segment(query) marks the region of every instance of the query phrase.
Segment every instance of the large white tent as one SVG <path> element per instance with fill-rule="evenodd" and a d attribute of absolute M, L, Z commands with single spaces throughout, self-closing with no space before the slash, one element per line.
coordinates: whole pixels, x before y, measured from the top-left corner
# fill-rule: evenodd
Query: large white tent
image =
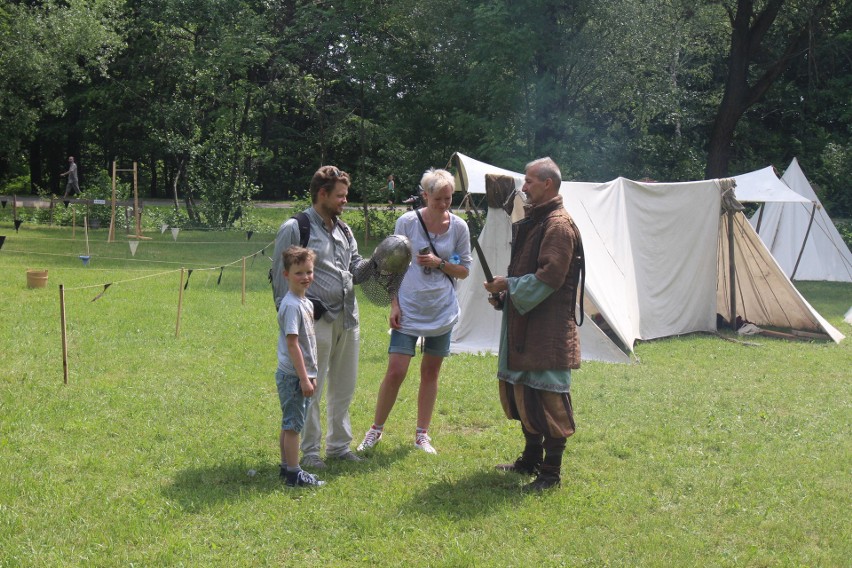
<path fill-rule="evenodd" d="M 752 217 L 750 221 L 786 275 L 793 280 L 804 280 L 852 282 L 852 254 L 822 205 L 799 165 L 798 160 L 794 158 L 782 177 L 783 182 L 804 199 L 801 203 L 765 203 Z"/>
<path fill-rule="evenodd" d="M 729 314 L 730 293 L 727 230 L 720 215 L 722 191 L 719 179 L 680 183 L 642 183 L 621 178 L 605 183 L 563 182 L 560 190 L 566 207 L 581 231 L 586 255 L 586 323 L 579 329 L 583 359 L 628 363 L 637 339 L 651 339 L 695 332 L 716 330 L 717 313 Z M 734 255 L 736 271 L 736 315 L 759 325 L 776 326 L 823 334 L 838 342 L 844 336 L 818 315 L 787 279 L 740 212 L 734 218 Z M 476 257 L 469 277 L 459 284 L 458 292 L 463 314 L 453 333 L 452 352 L 496 353 L 499 344 L 500 316 L 488 303 L 482 284 L 486 277 Z M 503 209 L 490 207 L 479 240 L 493 274 L 504 274 L 510 258 L 511 220 Z M 519 189 L 524 175 L 492 166 L 459 153 L 452 157 L 458 172 L 460 188 L 472 194 L 486 194 L 485 174 L 511 176 Z"/>

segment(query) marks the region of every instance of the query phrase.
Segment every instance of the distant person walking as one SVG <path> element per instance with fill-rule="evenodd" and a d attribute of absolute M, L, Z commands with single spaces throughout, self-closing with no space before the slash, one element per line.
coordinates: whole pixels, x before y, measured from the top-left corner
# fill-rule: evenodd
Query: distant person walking
<path fill-rule="evenodd" d="M 63 197 L 66 198 L 71 197 L 80 192 L 78 180 L 77 166 L 73 156 L 68 156 L 68 170 L 60 174 L 61 177 L 68 177 L 65 192 Z"/>
<path fill-rule="evenodd" d="M 396 192 L 395 191 L 395 179 L 393 174 L 390 174 L 387 179 L 388 182 L 387 187 L 387 196 L 388 204 L 393 204 L 395 201 Z"/>

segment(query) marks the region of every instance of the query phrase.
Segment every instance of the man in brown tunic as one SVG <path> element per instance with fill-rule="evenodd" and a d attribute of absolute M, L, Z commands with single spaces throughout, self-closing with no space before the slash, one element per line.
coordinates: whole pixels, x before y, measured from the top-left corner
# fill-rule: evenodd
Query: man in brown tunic
<path fill-rule="evenodd" d="M 524 489 L 539 491 L 560 485 L 562 458 L 567 439 L 575 430 L 570 393 L 571 370 L 580 367 L 580 346 L 575 320 L 576 293 L 583 263 L 580 233 L 564 206 L 559 191 L 562 174 L 551 158 L 542 158 L 526 165 L 523 191 L 527 198 L 526 217 L 513 225 L 512 253 L 507 276 L 499 276 L 484 284 L 492 304 L 503 311 L 503 318 L 498 368 L 500 399 L 507 417 L 521 422 L 526 444 L 522 454 L 514 463 L 497 465 L 498 470 L 538 476 Z"/>

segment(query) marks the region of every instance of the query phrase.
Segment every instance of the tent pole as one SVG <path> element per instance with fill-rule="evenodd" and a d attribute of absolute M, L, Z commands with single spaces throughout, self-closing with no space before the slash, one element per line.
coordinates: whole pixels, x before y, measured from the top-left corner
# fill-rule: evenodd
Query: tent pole
<path fill-rule="evenodd" d="M 734 211 L 727 211 L 728 229 L 728 243 L 729 265 L 730 304 L 730 317 L 729 321 L 732 330 L 736 330 L 736 270 L 734 256 L 734 232 L 733 225 Z"/>
<path fill-rule="evenodd" d="M 794 278 L 796 273 L 805 248 L 814 219 L 815 213 L 817 207 L 817 203 L 813 201 L 812 206 L 812 210 L 809 222 L 798 257 L 793 270 L 790 276 L 791 282 Z"/>
<path fill-rule="evenodd" d="M 767 203 L 763 203 L 760 208 L 759 211 L 758 215 L 758 219 L 755 231 L 759 236 L 763 216 L 766 204 Z"/>

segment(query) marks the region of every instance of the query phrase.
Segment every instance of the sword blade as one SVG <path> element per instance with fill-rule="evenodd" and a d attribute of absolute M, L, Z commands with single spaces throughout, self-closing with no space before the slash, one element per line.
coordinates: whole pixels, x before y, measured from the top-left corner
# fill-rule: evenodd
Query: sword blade
<path fill-rule="evenodd" d="M 472 238 L 472 243 L 476 252 L 484 273 L 487 282 L 492 282 L 494 279 L 484 254 L 479 243 L 477 238 Z"/>

